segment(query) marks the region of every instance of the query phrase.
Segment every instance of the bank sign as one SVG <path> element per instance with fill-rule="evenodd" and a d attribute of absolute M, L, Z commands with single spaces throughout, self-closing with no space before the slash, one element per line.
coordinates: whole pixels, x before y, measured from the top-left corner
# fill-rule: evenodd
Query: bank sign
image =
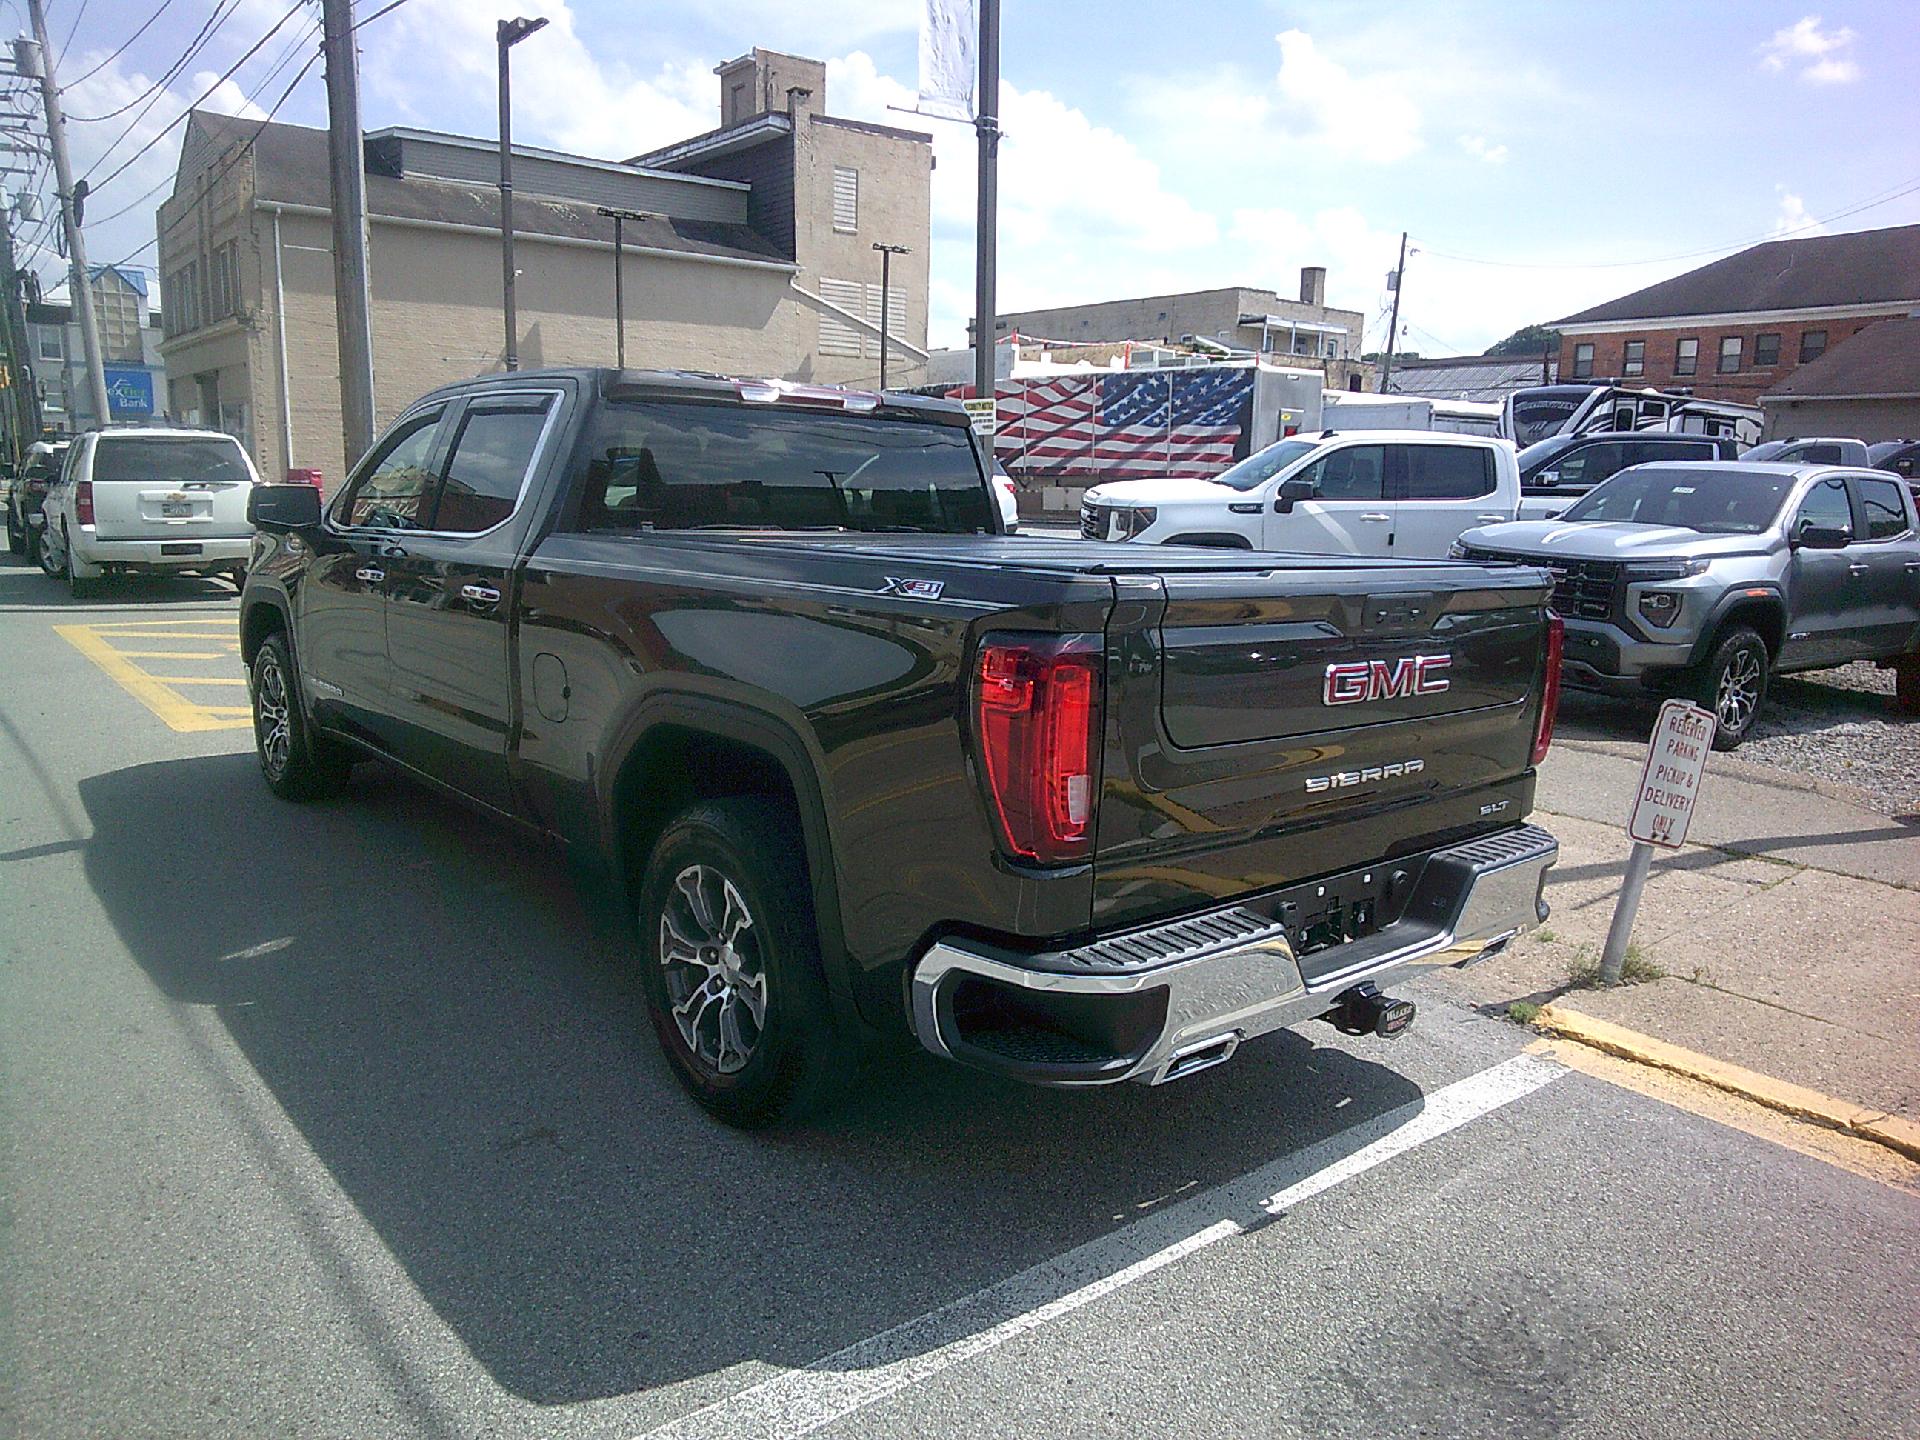
<path fill-rule="evenodd" d="M 104 373 L 111 417 L 151 416 L 155 409 L 155 395 L 153 373 L 144 369 L 106 367 Z"/>

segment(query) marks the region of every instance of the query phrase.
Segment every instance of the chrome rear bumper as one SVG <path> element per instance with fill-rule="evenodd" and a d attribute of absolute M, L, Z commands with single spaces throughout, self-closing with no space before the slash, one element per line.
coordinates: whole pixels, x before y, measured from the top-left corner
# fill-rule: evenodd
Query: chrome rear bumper
<path fill-rule="evenodd" d="M 1473 963 L 1546 918 L 1542 889 L 1547 869 L 1557 860 L 1557 841 L 1544 829 L 1528 825 L 1393 863 L 1420 867 L 1399 919 L 1371 934 L 1297 958 L 1285 923 L 1263 910 L 1263 897 L 1058 951 L 1025 955 L 958 938 L 935 943 L 912 968 L 913 1027 L 924 1046 L 937 1055 L 1044 1084 L 1076 1086 L 1135 1080 L 1158 1084 L 1226 1059 L 1247 1038 L 1325 1015 L 1349 989 L 1365 984 L 1381 986 L 1417 969 Z"/>

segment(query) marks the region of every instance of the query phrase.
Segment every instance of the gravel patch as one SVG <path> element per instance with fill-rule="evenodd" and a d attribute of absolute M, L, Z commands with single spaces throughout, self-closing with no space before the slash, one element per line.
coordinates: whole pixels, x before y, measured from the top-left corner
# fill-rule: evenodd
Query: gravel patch
<path fill-rule="evenodd" d="M 1808 778 L 1839 784 L 1862 792 L 1877 810 L 1894 816 L 1920 814 L 1920 718 L 1900 716 L 1894 700 L 1894 674 L 1865 661 L 1827 670 L 1775 678 L 1752 737 L 1735 753 L 1740 760 L 1768 764 Z"/>

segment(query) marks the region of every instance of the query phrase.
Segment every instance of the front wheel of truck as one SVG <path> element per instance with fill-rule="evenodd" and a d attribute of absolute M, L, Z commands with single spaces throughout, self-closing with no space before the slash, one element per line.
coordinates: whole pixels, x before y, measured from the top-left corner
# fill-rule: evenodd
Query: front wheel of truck
<path fill-rule="evenodd" d="M 766 798 L 738 797 L 702 802 L 680 813 L 660 835 L 639 878 L 637 916 L 645 992 L 654 1029 L 680 1081 L 698 1103 L 724 1122 L 743 1128 L 760 1128 L 797 1119 L 832 1096 L 851 1069 L 851 1056 L 840 1041 L 824 977 L 807 874 L 798 853 L 798 825 L 790 810 Z"/>
<path fill-rule="evenodd" d="M 1717 725 L 1712 748 L 1731 752 L 1750 736 L 1768 688 L 1770 676 L 1770 655 L 1759 633 L 1744 625 L 1733 627 L 1718 637 L 1706 661 L 1693 672 L 1692 698 L 1715 714 Z"/>

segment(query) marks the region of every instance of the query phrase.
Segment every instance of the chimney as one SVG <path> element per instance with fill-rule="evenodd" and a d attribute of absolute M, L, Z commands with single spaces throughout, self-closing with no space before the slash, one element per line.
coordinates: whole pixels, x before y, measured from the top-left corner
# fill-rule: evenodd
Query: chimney
<path fill-rule="evenodd" d="M 1325 308 L 1326 267 L 1310 266 L 1301 268 L 1300 277 L 1299 299 L 1302 303 Z"/>
<path fill-rule="evenodd" d="M 787 113 L 790 118 L 798 119 L 802 115 L 812 111 L 811 103 L 813 92 L 810 88 L 796 85 L 786 89 Z"/>

